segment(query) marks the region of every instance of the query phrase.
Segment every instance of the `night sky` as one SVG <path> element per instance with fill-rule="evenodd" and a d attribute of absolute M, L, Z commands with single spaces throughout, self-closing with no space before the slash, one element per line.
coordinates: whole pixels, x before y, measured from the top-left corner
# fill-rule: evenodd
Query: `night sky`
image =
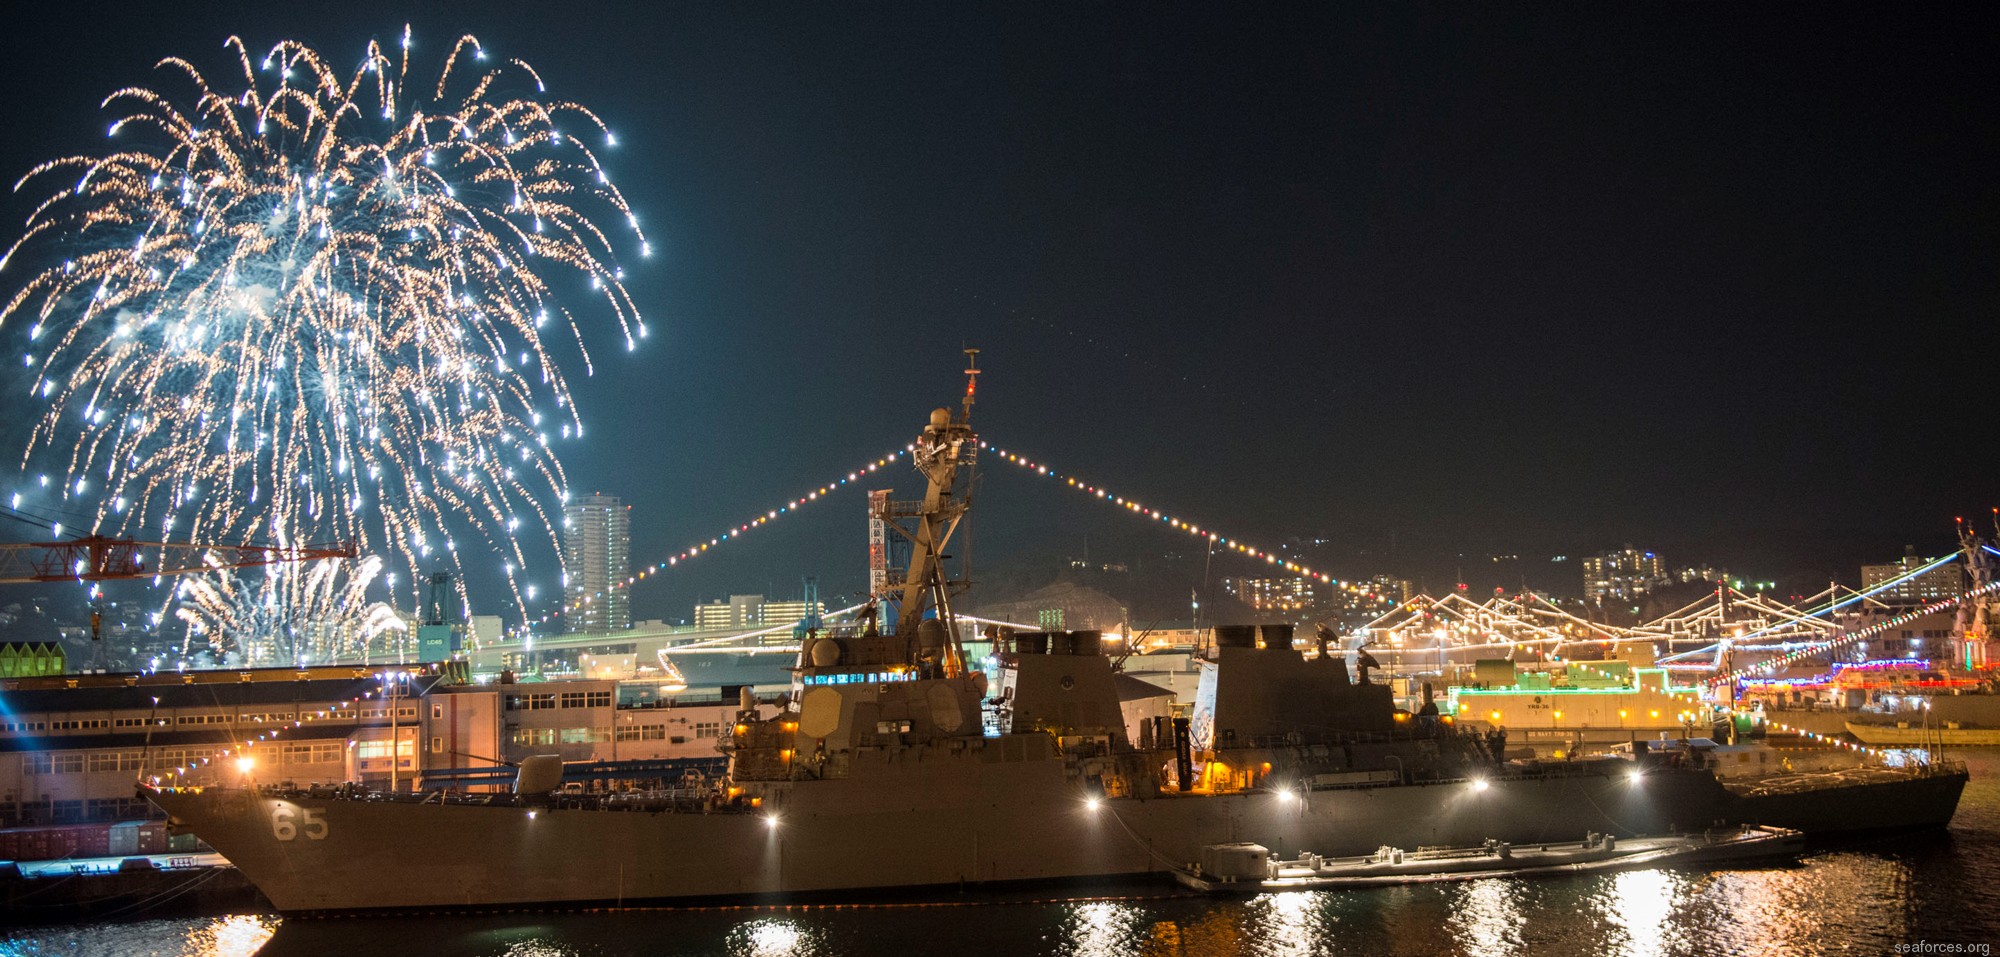
<path fill-rule="evenodd" d="M 11 12 L 0 36 L 0 171 L 10 180 L 44 158 L 102 148 L 105 93 L 158 80 L 151 63 L 174 54 L 221 73 L 232 32 L 258 51 L 289 37 L 344 55 L 414 24 L 417 57 L 440 57 L 461 31 L 537 67 L 554 95 L 590 105 L 621 139 L 607 161 L 660 251 L 627 279 L 655 334 L 628 355 L 605 314 L 584 311 L 598 374 L 571 381 L 592 432 L 562 452 L 574 487 L 631 501 L 634 562 L 660 559 L 903 444 L 961 388 L 961 345 L 983 349 L 978 425 L 986 437 L 1255 544 L 1322 539 L 1311 560 L 1336 573 L 1577 589 L 1576 567 L 1547 561 L 1628 542 L 1757 577 L 1856 578 L 1858 563 L 1951 548 L 1951 518 L 2000 506 L 1993 410 L 2000 241 L 2000 31 L 1992 8 L 1622 4 L 1553 9 L 1320 5 L 1256 16 L 1109 4 L 439 5 L 209 3 L 113 14 L 102 4 L 45 4 Z M 693 600 L 737 592 L 793 593 L 806 573 L 842 592 L 863 580 L 863 498 L 853 490 L 635 591 L 637 617 L 683 617 Z M 987 567 L 1069 556 L 1142 563 L 1187 541 L 997 464 L 984 477 L 973 545 Z M 27 210 L 15 196 L 0 224 L 10 242 Z M 1495 573 L 1491 554 L 1521 554 L 1520 569 Z"/>

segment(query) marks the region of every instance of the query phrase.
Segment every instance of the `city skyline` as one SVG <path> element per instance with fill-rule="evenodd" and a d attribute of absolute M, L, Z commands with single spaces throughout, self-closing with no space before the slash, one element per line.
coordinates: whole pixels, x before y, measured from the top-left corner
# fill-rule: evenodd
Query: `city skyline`
<path fill-rule="evenodd" d="M 1927 555 L 1949 549 L 1952 517 L 1984 515 L 1994 452 L 1920 427 L 1898 408 L 1978 409 L 1975 326 L 1991 302 L 1994 125 L 1980 105 L 1993 68 L 1968 42 L 1985 11 L 1916 11 L 1887 31 L 1856 11 L 1822 11 L 1809 32 L 1781 9 L 1736 9 L 1698 20 L 1658 10 L 1583 10 L 1560 15 L 1293 13 L 1210 32 L 1199 16 L 1040 8 L 1013 17 L 900 8 L 734 16 L 692 9 L 577 16 L 546 32 L 509 6 L 401 9 L 364 5 L 332 16 L 245 5 L 192 17 L 112 17 L 77 63 L 75 14 L 50 7 L 19 17 L 3 48 L 15 89 L 0 118 L 35 135 L 0 148 L 0 166 L 15 171 L 102 140 L 106 92 L 159 79 L 150 64 L 178 52 L 211 67 L 232 32 L 254 48 L 292 35 L 340 51 L 411 28 L 415 54 L 437 57 L 460 32 L 534 63 L 554 94 L 590 102 L 619 136 L 605 156 L 660 252 L 627 279 L 655 334 L 632 351 L 601 354 L 572 384 L 593 436 L 559 448 L 573 489 L 611 488 L 636 505 L 634 566 L 659 561 L 908 441 L 928 407 L 951 399 L 960 345 L 979 345 L 988 369 L 974 423 L 988 437 L 1265 545 L 1327 538 L 1324 564 L 1343 576 L 1469 577 L 1490 554 L 1573 555 L 1632 541 L 1765 577 L 1849 575 L 1916 542 Z M 672 617 L 695 598 L 858 569 L 858 491 L 650 581 L 633 594 L 635 618 Z M 982 567 L 1073 554 L 1086 533 L 1103 554 L 1156 555 L 1185 543 L 992 469 L 973 522 Z M 481 607 L 502 595 L 498 557 L 467 570 Z M 558 589 L 552 542 L 523 578 L 548 602 Z"/>

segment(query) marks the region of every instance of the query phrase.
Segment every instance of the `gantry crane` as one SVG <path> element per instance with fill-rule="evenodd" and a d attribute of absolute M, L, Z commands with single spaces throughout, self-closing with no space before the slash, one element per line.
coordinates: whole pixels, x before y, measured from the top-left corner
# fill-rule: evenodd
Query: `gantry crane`
<path fill-rule="evenodd" d="M 94 582 L 162 577 L 306 561 L 357 557 L 354 543 L 318 544 L 301 546 L 233 545 L 142 541 L 93 535 L 74 540 L 32 543 L 0 543 L 0 584 L 63 582 Z M 93 599 L 91 610 L 92 667 L 102 667 L 101 614 Z M 146 551 L 157 552 L 158 558 L 149 568 L 143 556 Z"/>

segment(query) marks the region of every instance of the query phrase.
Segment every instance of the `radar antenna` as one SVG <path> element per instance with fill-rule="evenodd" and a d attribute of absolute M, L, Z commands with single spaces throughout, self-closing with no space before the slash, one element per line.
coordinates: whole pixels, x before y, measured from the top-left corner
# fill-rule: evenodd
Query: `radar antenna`
<path fill-rule="evenodd" d="M 923 502 L 899 506 L 890 502 L 887 518 L 915 518 L 911 529 L 893 521 L 888 523 L 912 543 L 909 567 L 903 579 L 895 633 L 903 639 L 919 667 L 953 677 L 964 670 L 964 659 L 950 600 L 970 583 L 948 579 L 943 569 L 944 550 L 970 505 L 971 484 L 969 474 L 976 462 L 979 439 L 969 424 L 977 386 L 977 348 L 967 348 L 966 387 L 957 417 L 947 407 L 932 410 L 929 423 L 913 445 L 913 462 L 929 483 Z M 926 612 L 935 608 L 936 616 L 926 619 Z"/>

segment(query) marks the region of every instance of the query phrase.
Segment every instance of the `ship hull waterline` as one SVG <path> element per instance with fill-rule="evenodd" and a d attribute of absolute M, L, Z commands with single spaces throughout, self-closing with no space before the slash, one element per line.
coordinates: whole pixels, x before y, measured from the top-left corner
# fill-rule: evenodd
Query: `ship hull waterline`
<path fill-rule="evenodd" d="M 413 909 L 475 909 L 530 905 L 630 904 L 869 891 L 932 886 L 1017 884 L 1165 874 L 1194 860 L 1206 844 L 1253 841 L 1279 852 L 1359 854 L 1381 847 L 1574 840 L 1590 830 L 1629 835 L 1672 833 L 1745 818 L 1747 805 L 1704 772 L 1661 768 L 1642 775 L 1584 772 L 1494 780 L 1484 789 L 1463 781 L 1291 794 L 1271 792 L 1089 800 L 1055 761 L 1000 764 L 932 757 L 924 768 L 800 786 L 776 813 L 686 813 L 561 809 L 266 796 L 245 789 L 152 793 L 153 800 L 232 861 L 282 913 L 342 913 Z M 1900 807 L 1891 787 L 1878 794 L 1884 826 L 1943 824 L 1951 806 Z"/>

